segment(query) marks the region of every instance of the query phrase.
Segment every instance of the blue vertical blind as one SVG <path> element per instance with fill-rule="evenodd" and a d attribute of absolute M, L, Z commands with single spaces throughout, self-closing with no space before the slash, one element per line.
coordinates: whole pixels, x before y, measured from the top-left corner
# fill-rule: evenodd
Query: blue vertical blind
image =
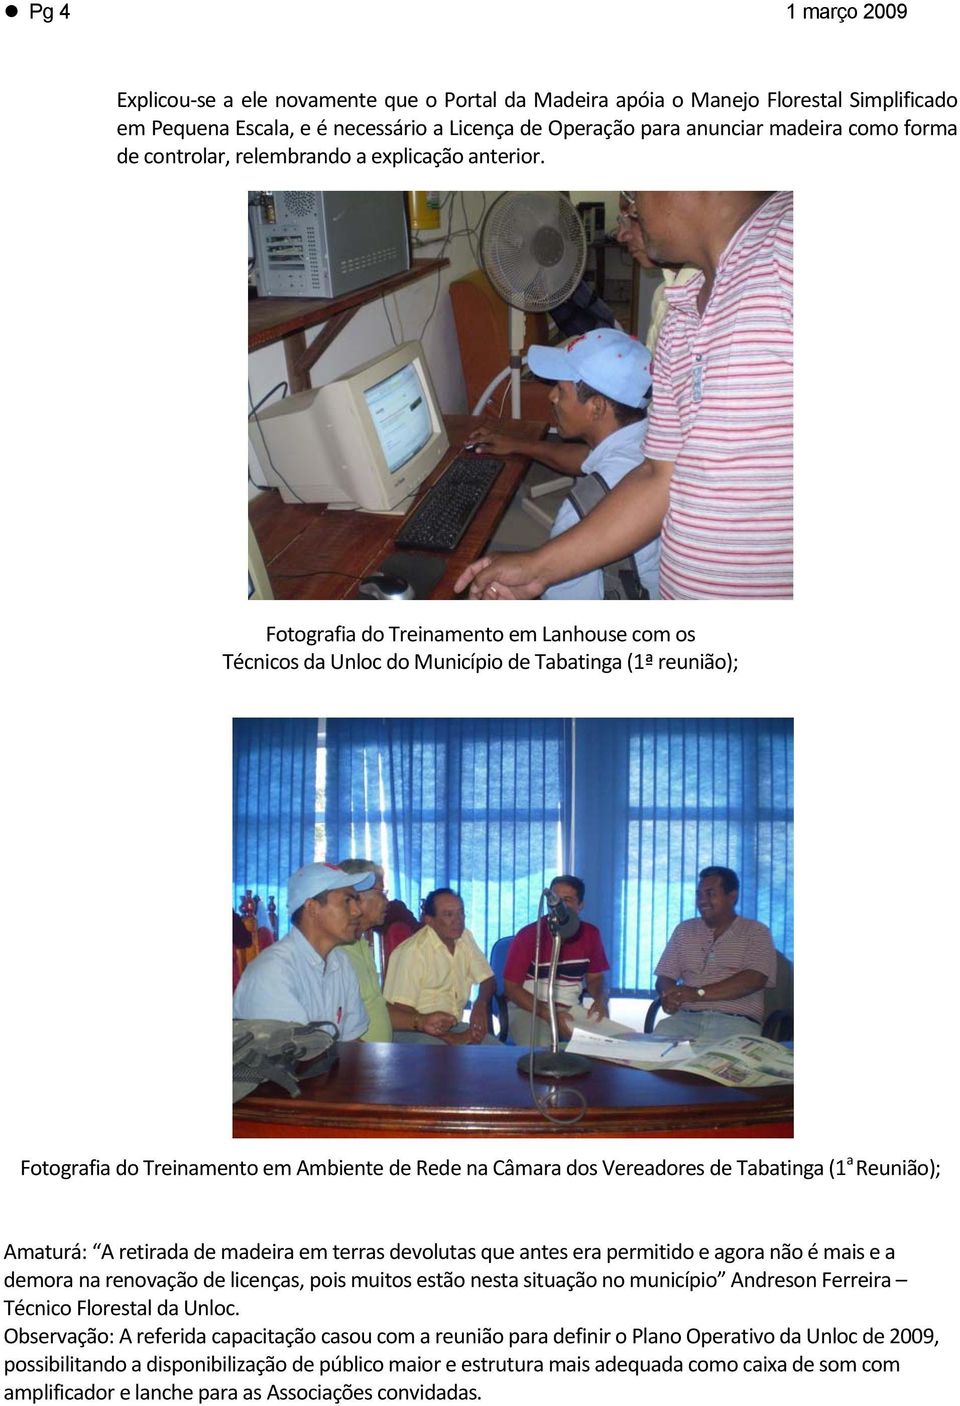
<path fill-rule="evenodd" d="M 535 917 L 540 892 L 554 874 L 572 868 L 587 884 L 586 916 L 600 927 L 611 963 L 611 986 L 620 995 L 651 991 L 656 963 L 677 921 L 694 916 L 697 873 L 708 864 L 729 865 L 741 876 L 740 911 L 769 925 L 778 948 L 793 957 L 793 733 L 790 719 L 590 719 L 571 722 L 540 719 L 329 719 L 325 727 L 325 854 L 315 855 L 317 719 L 240 719 L 234 723 L 234 907 L 248 886 L 265 898 L 276 895 L 282 932 L 287 923 L 285 882 L 291 871 L 314 858 L 368 857 L 384 865 L 392 893 L 418 913 L 421 896 L 438 885 L 451 885 L 464 896 L 468 923 L 485 950 Z"/>
<path fill-rule="evenodd" d="M 314 858 L 316 806 L 317 719 L 260 719 L 234 719 L 234 817 L 233 838 L 234 910 L 238 909 L 245 889 L 249 888 L 266 902 L 269 896 L 276 897 L 281 936 L 290 922 L 286 907 L 286 882 L 291 873 Z"/>
<path fill-rule="evenodd" d="M 539 893 L 561 865 L 568 725 L 557 719 L 328 719 L 326 727 L 326 797 L 325 818 L 328 858 L 368 857 L 385 865 L 391 892 L 418 913 L 421 897 L 436 886 L 449 885 L 462 893 L 469 927 L 487 951 L 500 936 L 510 935 L 535 916 Z"/>
<path fill-rule="evenodd" d="M 611 987 L 621 995 L 652 990 L 655 964 L 677 922 L 696 915 L 695 894 L 698 870 L 713 863 L 736 869 L 741 881 L 739 911 L 770 926 L 776 947 L 793 957 L 793 740 L 791 719 L 656 720 L 594 719 L 577 721 L 575 756 L 575 869 L 587 881 L 587 915 L 601 927 L 612 968 Z"/>

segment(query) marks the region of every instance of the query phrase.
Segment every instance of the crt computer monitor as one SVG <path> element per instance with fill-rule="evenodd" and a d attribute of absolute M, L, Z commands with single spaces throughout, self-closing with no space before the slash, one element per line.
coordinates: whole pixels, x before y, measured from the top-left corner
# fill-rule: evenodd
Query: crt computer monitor
<path fill-rule="evenodd" d="M 438 464 L 449 446 L 443 420 L 421 345 L 409 341 L 327 385 L 291 396 L 263 410 L 250 420 L 250 438 L 266 480 L 288 502 L 308 502 L 375 512 L 405 512 L 410 495 Z"/>

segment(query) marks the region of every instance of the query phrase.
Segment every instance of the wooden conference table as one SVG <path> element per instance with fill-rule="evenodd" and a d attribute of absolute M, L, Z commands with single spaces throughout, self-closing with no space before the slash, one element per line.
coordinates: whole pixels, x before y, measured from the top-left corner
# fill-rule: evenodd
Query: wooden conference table
<path fill-rule="evenodd" d="M 563 1083 L 583 1091 L 589 1106 L 584 1118 L 574 1126 L 560 1128 L 548 1122 L 531 1102 L 527 1077 L 516 1070 L 521 1049 L 511 1046 L 437 1046 L 351 1042 L 343 1047 L 338 1067 L 319 1079 L 305 1081 L 296 1100 L 274 1085 L 263 1085 L 234 1106 L 234 1136 L 243 1138 L 338 1137 L 524 1137 L 528 1136 L 785 1138 L 793 1135 L 793 1087 L 784 1085 L 738 1090 L 679 1072 L 639 1071 L 596 1061 L 588 1074 Z M 544 1093 L 553 1085 L 537 1080 L 537 1088 Z"/>
<path fill-rule="evenodd" d="M 394 540 L 405 518 L 393 515 L 331 510 L 324 505 L 285 504 L 277 492 L 265 492 L 251 502 L 249 514 L 276 599 L 357 599 L 357 579 L 377 572 L 385 558 L 395 551 Z M 511 454 L 454 552 L 441 554 L 445 561 L 444 572 L 429 594 L 436 599 L 452 599 L 454 583 L 461 571 L 484 552 L 531 462 L 527 456 Z M 414 507 L 469 439 L 469 431 L 487 422 L 474 416 L 443 416 L 451 449 L 417 492 Z M 497 421 L 497 430 L 529 441 L 541 439 L 547 430 L 544 422 Z"/>

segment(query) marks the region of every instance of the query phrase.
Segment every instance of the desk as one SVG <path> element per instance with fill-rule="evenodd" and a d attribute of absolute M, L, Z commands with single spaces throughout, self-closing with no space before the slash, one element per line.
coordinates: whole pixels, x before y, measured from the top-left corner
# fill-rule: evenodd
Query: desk
<path fill-rule="evenodd" d="M 522 1050 L 516 1047 L 399 1045 L 351 1043 L 343 1047 L 339 1065 L 328 1076 L 303 1083 L 301 1097 L 294 1100 L 274 1085 L 264 1085 L 234 1106 L 234 1136 L 243 1138 L 428 1137 L 470 1136 L 783 1138 L 793 1136 L 793 1087 L 784 1085 L 738 1091 L 681 1072 L 647 1072 L 596 1062 L 587 1075 L 565 1082 L 582 1090 L 590 1106 L 580 1124 L 562 1129 L 547 1122 L 531 1103 L 527 1078 L 515 1067 Z M 537 1087 L 544 1091 L 550 1085 L 538 1079 Z"/>
<path fill-rule="evenodd" d="M 372 574 L 394 549 L 394 538 L 405 518 L 399 516 L 331 510 L 324 505 L 286 504 L 277 492 L 268 492 L 251 501 L 249 515 L 277 599 L 357 599 L 357 579 Z M 461 571 L 483 552 L 517 490 L 530 462 L 527 456 L 511 455 L 454 552 L 446 554 L 447 568 L 430 595 L 438 599 L 452 599 L 454 583 Z M 417 492 L 414 507 L 461 449 L 472 428 L 483 423 L 478 417 L 445 415 L 444 419 L 451 445 L 451 449 Z M 540 440 L 547 430 L 542 422 L 506 421 L 497 429 L 530 440 Z M 304 574 L 321 571 L 346 573 L 342 576 Z"/>

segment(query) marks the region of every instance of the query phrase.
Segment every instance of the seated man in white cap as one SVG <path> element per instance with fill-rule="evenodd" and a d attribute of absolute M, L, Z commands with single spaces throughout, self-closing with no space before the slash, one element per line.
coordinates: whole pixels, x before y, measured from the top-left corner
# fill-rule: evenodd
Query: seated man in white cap
<path fill-rule="evenodd" d="M 643 446 L 646 433 L 646 407 L 651 395 L 650 353 L 642 343 L 620 331 L 602 327 L 561 347 L 530 346 L 527 365 L 538 377 L 556 381 L 550 399 L 562 439 L 582 439 L 590 449 L 581 467 L 582 477 L 560 507 L 551 532 L 551 539 L 575 526 L 603 496 L 644 459 Z M 542 598 L 604 600 L 604 572 L 600 569 L 550 586 Z M 659 537 L 636 553 L 633 560 L 639 582 L 649 598 L 658 598 L 660 542 Z M 591 488 L 596 496 L 586 496 Z"/>
<path fill-rule="evenodd" d="M 585 442 L 588 451 L 577 469 L 566 469 L 581 476 L 559 509 L 550 535 L 553 539 L 573 527 L 644 458 L 647 407 L 651 394 L 650 353 L 643 344 L 619 330 L 600 328 L 558 347 L 530 346 L 527 358 L 529 369 L 539 377 L 556 382 L 550 396 L 561 439 Z M 622 565 L 632 581 L 634 569 L 647 598 L 659 599 L 659 536 Z M 605 599 L 604 571 L 598 569 L 548 587 L 542 599 Z M 479 448 L 494 448 L 495 432 L 478 431 L 473 439 Z M 629 589 L 629 582 L 619 595 L 640 594 Z"/>
<path fill-rule="evenodd" d="M 266 948 L 244 971 L 234 995 L 234 1017 L 244 1019 L 267 1019 L 306 1023 L 322 1021 L 336 1025 L 341 1041 L 360 1039 L 369 1024 L 355 972 L 343 949 L 358 938 L 361 921 L 360 892 L 375 883 L 375 873 L 354 875 L 319 862 L 299 868 L 287 882 L 287 906 L 291 913 L 291 929 L 282 940 Z"/>

